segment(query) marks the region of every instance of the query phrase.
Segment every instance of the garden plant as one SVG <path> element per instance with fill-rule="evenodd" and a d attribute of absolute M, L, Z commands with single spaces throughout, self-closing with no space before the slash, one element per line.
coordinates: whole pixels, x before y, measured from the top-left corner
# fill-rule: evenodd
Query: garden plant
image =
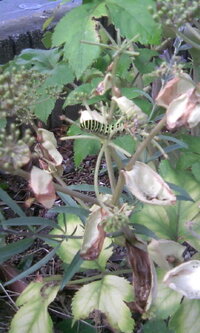
<path fill-rule="evenodd" d="M 2 178 L 15 177 L 26 184 L 27 196 L 21 204 L 16 203 L 3 183 L 0 189 L 0 198 L 3 204 L 10 208 L 14 215 L 9 217 L 1 209 L 0 220 L 0 269 L 6 278 L 1 281 L 1 293 L 14 311 L 8 330 L 10 333 L 91 332 L 196 333 L 200 331 L 200 167 L 200 23 L 199 19 L 200 9 L 198 0 L 160 0 L 83 0 L 82 4 L 69 12 L 59 21 L 53 31 L 48 28 L 51 20 L 45 21 L 43 42 L 46 49 L 26 49 L 12 61 L 0 67 L 0 169 Z M 73 142 L 73 153 L 74 173 L 84 169 L 88 156 L 95 156 L 95 164 L 93 172 L 93 184 L 77 183 L 68 185 L 66 169 L 68 162 L 63 158 L 62 149 L 69 142 Z M 48 120 L 58 98 L 63 102 L 62 129 L 61 134 L 51 130 Z M 59 274 L 45 274 L 41 269 L 56 258 L 60 266 Z M 46 256 L 30 260 L 29 250 L 35 246 L 47 248 Z M 17 274 L 11 264 L 18 255 L 24 256 L 24 263 Z M 43 208 L 46 213 L 45 217 L 30 213 L 28 209 L 35 206 Z M 68 116 L 68 108 L 73 106 L 79 109 L 72 119 Z M 101 185 L 100 178 L 103 174 L 106 183 Z M 12 294 L 11 290 L 17 291 L 17 296 Z"/>

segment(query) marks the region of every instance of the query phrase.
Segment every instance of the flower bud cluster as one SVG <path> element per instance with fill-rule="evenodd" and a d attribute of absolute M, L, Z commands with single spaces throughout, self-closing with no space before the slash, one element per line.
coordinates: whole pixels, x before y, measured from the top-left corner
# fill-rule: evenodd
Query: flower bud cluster
<path fill-rule="evenodd" d="M 128 217 L 123 213 L 116 215 L 111 216 L 113 217 L 108 217 L 107 219 L 103 221 L 104 230 L 108 233 L 111 233 L 119 231 L 123 228 L 123 226 L 127 225 L 129 221 Z"/>
<path fill-rule="evenodd" d="M 67 97 L 67 105 L 82 104 L 84 101 L 89 99 L 90 97 L 90 93 L 81 91 L 74 91 L 73 93 L 68 96 L 70 97 Z"/>
<path fill-rule="evenodd" d="M 156 68 L 153 72 L 146 74 L 145 75 L 146 78 L 151 78 L 153 82 L 156 78 L 161 79 L 165 82 L 174 77 L 174 76 L 178 76 L 182 74 L 183 72 L 183 64 L 179 61 L 181 61 L 180 57 L 173 56 L 173 64 L 165 62 L 164 62 L 159 66 L 161 67 Z"/>
<path fill-rule="evenodd" d="M 4 169 L 5 171 L 16 170 L 29 162 L 31 155 L 29 147 L 33 144 L 34 140 L 29 129 L 25 130 L 23 137 L 19 130 L 14 123 L 12 123 L 8 132 L 5 128 L 0 130 L 0 168 Z"/>
<path fill-rule="evenodd" d="M 199 8 L 199 0 L 173 0 L 175 1 L 167 0 L 160 0 L 162 1 L 157 0 L 157 9 L 156 13 L 153 14 L 153 18 L 157 21 L 168 26 L 178 27 L 182 25 L 187 22 L 191 22 L 192 20 L 196 15 Z M 149 8 L 150 11 L 153 12 L 153 8 Z"/>
<path fill-rule="evenodd" d="M 20 111 L 31 112 L 31 105 L 38 99 L 38 95 L 37 91 L 39 85 L 40 87 L 44 81 L 44 75 L 38 73 L 31 70 L 27 70 L 23 67 L 17 68 L 13 66 L 12 70 L 8 70 L 0 73 L 0 93 L 1 97 L 0 106 L 0 118 L 3 118 L 15 116 Z"/>

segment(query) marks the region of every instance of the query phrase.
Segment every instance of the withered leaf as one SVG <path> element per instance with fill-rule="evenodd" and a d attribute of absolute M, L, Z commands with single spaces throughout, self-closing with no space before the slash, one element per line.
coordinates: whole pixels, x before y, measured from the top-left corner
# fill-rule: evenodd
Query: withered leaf
<path fill-rule="evenodd" d="M 128 252 L 128 256 L 129 262 L 133 271 L 133 284 L 135 295 L 135 308 L 138 312 L 143 313 L 147 309 L 148 305 L 148 300 L 150 296 L 153 286 L 152 269 L 151 264 L 148 253 L 144 248 L 146 246 L 141 241 L 141 248 L 138 241 L 134 244 L 130 243 L 127 239 L 126 245 Z"/>

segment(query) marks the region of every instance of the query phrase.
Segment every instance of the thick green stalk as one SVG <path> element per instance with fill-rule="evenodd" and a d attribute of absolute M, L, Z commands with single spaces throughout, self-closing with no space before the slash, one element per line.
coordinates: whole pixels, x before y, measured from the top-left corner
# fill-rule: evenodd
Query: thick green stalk
<path fill-rule="evenodd" d="M 109 148 L 113 161 L 116 163 L 118 170 L 122 170 L 120 169 L 124 168 L 124 166 L 121 159 L 120 158 L 117 153 L 115 149 L 111 146 L 109 146 Z"/>
<path fill-rule="evenodd" d="M 106 207 L 102 200 L 100 196 L 99 190 L 98 179 L 100 166 L 101 160 L 105 150 L 105 146 L 107 145 L 107 142 L 104 142 L 102 146 L 98 155 L 95 167 L 94 176 L 94 186 L 96 198 L 98 202 L 98 206 L 99 205 L 107 211 L 108 211 L 108 207 Z"/>
<path fill-rule="evenodd" d="M 116 181 L 115 179 L 113 167 L 112 162 L 111 155 L 108 145 L 105 145 L 105 150 L 104 150 L 106 162 L 106 164 L 108 172 L 109 180 L 112 192 L 113 193 L 114 193 L 116 185 Z"/>

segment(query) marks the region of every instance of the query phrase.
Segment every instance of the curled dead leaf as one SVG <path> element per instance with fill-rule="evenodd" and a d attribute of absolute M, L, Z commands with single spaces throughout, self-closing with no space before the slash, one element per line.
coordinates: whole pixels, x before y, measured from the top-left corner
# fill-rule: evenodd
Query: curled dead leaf
<path fill-rule="evenodd" d="M 2 282 L 6 282 L 16 277 L 20 272 L 17 268 L 10 264 L 3 263 L 1 264 L 0 265 L 0 278 Z M 24 289 L 28 286 L 28 282 L 24 279 L 20 279 L 22 280 L 18 280 L 9 285 L 9 289 L 16 293 L 22 293 Z"/>
<path fill-rule="evenodd" d="M 189 89 L 194 88 L 194 83 L 191 78 L 188 74 L 184 73 L 179 76 L 176 77 L 167 82 L 167 83 L 160 91 L 157 97 L 156 98 L 156 102 L 157 104 L 166 108 L 169 106 L 172 101 L 188 91 Z"/>
<path fill-rule="evenodd" d="M 130 242 L 129 240 L 126 241 L 126 245 L 128 253 L 128 259 L 133 272 L 133 284 L 135 295 L 135 308 L 138 312 L 142 313 L 148 310 L 152 302 L 156 295 L 157 287 L 155 269 L 151 260 L 148 253 L 146 244 L 139 240 L 135 238 L 135 241 Z"/>
<path fill-rule="evenodd" d="M 101 223 L 105 218 L 108 214 L 104 209 L 96 205 L 94 205 L 91 209 L 91 213 L 88 218 L 86 222 L 86 225 L 83 240 L 82 246 L 80 254 L 83 259 L 86 260 L 93 260 L 97 259 L 102 249 L 104 241 L 106 234 L 103 225 L 101 225 Z"/>
<path fill-rule="evenodd" d="M 43 170 L 40 169 L 34 166 L 31 171 L 30 176 L 30 186 L 34 193 L 35 197 L 39 203 L 40 202 L 45 208 L 51 208 L 53 205 L 56 198 L 55 189 L 52 181 L 52 177 L 47 171 Z"/>
<path fill-rule="evenodd" d="M 112 88 L 112 77 L 111 73 L 107 73 L 104 78 L 98 85 L 96 89 L 94 90 L 94 94 L 97 95 L 101 95 L 105 94 L 105 92 Z"/>
<path fill-rule="evenodd" d="M 146 114 L 131 100 L 124 96 L 119 97 L 113 96 L 112 99 L 113 100 L 116 102 L 123 115 L 127 117 L 126 118 L 130 119 L 134 118 L 137 119 L 138 123 L 141 124 L 146 123 L 148 118 Z"/>
<path fill-rule="evenodd" d="M 164 269 L 168 270 L 183 261 L 183 252 L 185 251 L 185 247 L 182 245 L 174 241 L 162 239 L 158 240 L 154 239 L 148 244 L 148 248 L 149 254 L 152 260 L 160 267 Z"/>
<path fill-rule="evenodd" d="M 188 74 L 181 74 L 181 76 L 174 78 L 168 82 L 158 95 L 156 99 L 156 103 L 161 106 L 165 107 L 167 110 L 166 116 L 167 128 L 172 129 L 182 126 L 186 126 L 192 128 L 196 126 L 200 121 L 200 105 L 199 84 L 195 85 L 191 78 Z"/>
<path fill-rule="evenodd" d="M 192 88 L 188 90 L 188 91 L 172 101 L 169 106 L 167 110 L 167 126 L 169 129 L 173 129 L 182 126 L 187 126 L 191 128 L 195 127 L 200 121 L 200 98 L 196 93 L 196 89 Z"/>
<path fill-rule="evenodd" d="M 180 293 L 184 296 L 190 299 L 200 299 L 200 261 L 198 260 L 193 260 L 183 263 L 166 273 L 164 277 L 163 282 L 170 288 Z"/>
<path fill-rule="evenodd" d="M 172 205 L 176 203 L 176 197 L 171 190 L 158 173 L 157 174 L 154 170 L 144 163 L 137 161 L 133 167 L 130 171 L 122 171 L 125 178 L 125 183 L 127 187 L 134 196 L 141 201 L 147 203 L 157 205 Z"/>
<path fill-rule="evenodd" d="M 45 157 L 49 158 L 50 161 L 56 166 L 58 166 L 62 164 L 63 158 L 62 156 L 57 149 L 57 142 L 53 133 L 45 129 L 39 127 L 38 132 L 41 137 L 41 145 L 43 149 L 44 151 L 45 149 Z"/>

